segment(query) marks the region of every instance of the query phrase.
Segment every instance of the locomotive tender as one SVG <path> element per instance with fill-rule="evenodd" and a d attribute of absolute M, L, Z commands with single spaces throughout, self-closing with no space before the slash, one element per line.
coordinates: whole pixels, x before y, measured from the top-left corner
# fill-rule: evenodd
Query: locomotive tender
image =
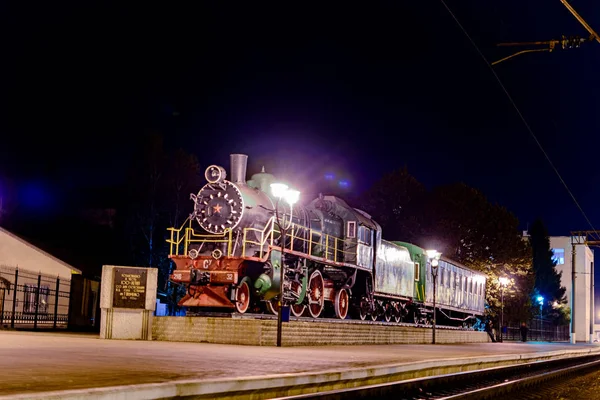
<path fill-rule="evenodd" d="M 426 324 L 430 321 L 433 303 L 431 266 L 424 249 L 408 243 L 384 241 L 380 225 L 365 212 L 351 207 L 339 197 L 321 195 L 304 206 L 292 206 L 279 201 L 271 193 L 270 186 L 276 178 L 263 170 L 246 181 L 247 155 L 231 154 L 231 179 L 227 180 L 225 168 L 211 164 L 205 171 L 206 184 L 195 194 L 190 194 L 195 209 L 182 228 L 170 228 L 170 257 L 177 266 L 170 277 L 171 281 L 185 285 L 187 292 L 178 304 L 192 310 L 228 309 L 240 313 L 261 309 L 277 315 L 279 306 L 281 259 L 284 263 L 283 302 L 291 305 L 290 310 L 294 316 L 304 315 L 316 318 L 333 313 L 337 318 L 345 319 L 351 314 L 361 319 L 396 321 L 409 320 Z M 439 262 L 436 305 L 439 320 L 469 325 L 484 312 L 486 276 L 443 257 Z M 283 236 L 280 227 L 282 215 L 290 222 Z M 191 226 L 196 222 L 202 230 L 198 232 Z"/>

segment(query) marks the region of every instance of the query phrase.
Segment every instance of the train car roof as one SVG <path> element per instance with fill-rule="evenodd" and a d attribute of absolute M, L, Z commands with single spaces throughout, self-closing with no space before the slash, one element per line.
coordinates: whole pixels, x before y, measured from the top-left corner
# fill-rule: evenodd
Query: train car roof
<path fill-rule="evenodd" d="M 370 215 L 363 211 L 352 207 L 346 203 L 343 199 L 335 196 L 323 196 L 323 200 L 329 201 L 344 210 L 347 215 L 344 216 L 340 215 L 344 218 L 348 218 L 350 216 L 357 221 L 362 224 L 373 229 L 377 230 L 381 229 L 378 223 L 373 220 Z M 315 203 L 320 200 L 317 198 L 310 203 Z"/>
<path fill-rule="evenodd" d="M 454 260 L 449 258 L 442 255 L 440 259 L 446 262 L 476 274 L 480 274 L 485 276 L 485 273 L 468 267 Z M 419 246 L 412 243 L 400 241 L 391 241 L 398 245 L 404 246 L 411 250 L 411 248 L 420 250 L 423 254 L 427 254 L 425 250 Z"/>
<path fill-rule="evenodd" d="M 443 256 L 439 258 L 448 263 L 452 264 L 461 268 L 469 271 L 473 273 L 482 275 L 486 275 L 484 272 L 473 269 L 462 264 L 456 261 Z"/>

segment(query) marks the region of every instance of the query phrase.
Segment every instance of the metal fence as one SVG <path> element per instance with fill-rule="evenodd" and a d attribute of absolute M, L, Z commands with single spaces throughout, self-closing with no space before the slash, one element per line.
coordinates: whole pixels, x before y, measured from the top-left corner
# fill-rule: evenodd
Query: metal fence
<path fill-rule="evenodd" d="M 547 320 L 533 319 L 526 324 L 528 329 L 527 338 L 528 341 L 546 341 L 553 342 L 570 341 L 570 325 L 555 325 L 550 321 Z M 503 341 L 521 341 L 521 337 L 520 326 L 516 325 L 517 326 L 508 325 L 502 334 Z M 500 333 L 496 333 L 498 338 Z"/>
<path fill-rule="evenodd" d="M 68 327 L 71 282 L 65 278 L 55 277 L 7 266 L 0 265 L 0 327 L 14 327 L 44 328 L 64 328 Z"/>

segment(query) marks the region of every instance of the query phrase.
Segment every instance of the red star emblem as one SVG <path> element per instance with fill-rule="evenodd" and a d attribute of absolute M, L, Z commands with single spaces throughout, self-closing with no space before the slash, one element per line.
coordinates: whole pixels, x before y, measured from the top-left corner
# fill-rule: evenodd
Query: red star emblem
<path fill-rule="evenodd" d="M 222 208 L 222 206 L 218 204 L 214 206 L 213 207 L 213 211 L 216 213 L 220 213 Z"/>

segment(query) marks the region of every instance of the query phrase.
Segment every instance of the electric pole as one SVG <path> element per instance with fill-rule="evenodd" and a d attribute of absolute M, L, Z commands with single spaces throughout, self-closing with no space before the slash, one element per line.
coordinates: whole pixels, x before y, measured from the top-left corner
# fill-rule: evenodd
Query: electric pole
<path fill-rule="evenodd" d="M 571 13 L 590 34 L 590 40 L 594 40 L 595 39 L 599 44 L 600 42 L 600 37 L 587 23 L 573 8 L 566 0 L 560 0 Z"/>
<path fill-rule="evenodd" d="M 600 37 L 574 9 L 566 0 L 560 0 L 570 12 L 591 35 L 587 38 L 582 38 L 578 36 L 573 36 L 567 37 L 563 35 L 560 40 L 555 40 L 531 42 L 500 43 L 496 46 L 544 46 L 541 48 L 532 48 L 519 51 L 511 55 L 491 63 L 492 66 L 519 55 L 531 52 L 552 52 L 559 45 L 563 50 L 568 49 L 579 48 L 583 43 L 596 40 L 600 44 Z"/>

